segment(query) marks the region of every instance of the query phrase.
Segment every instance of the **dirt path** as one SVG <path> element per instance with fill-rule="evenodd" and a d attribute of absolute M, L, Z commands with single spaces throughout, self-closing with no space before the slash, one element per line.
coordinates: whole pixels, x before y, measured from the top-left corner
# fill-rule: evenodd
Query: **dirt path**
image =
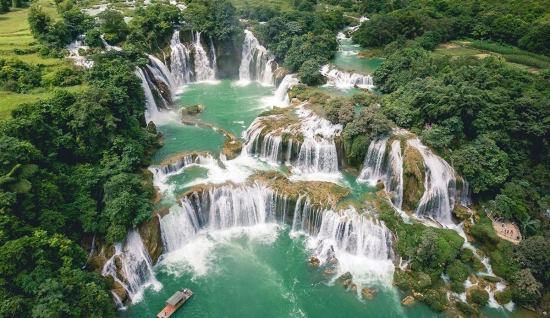
<path fill-rule="evenodd" d="M 497 220 L 491 213 L 491 212 L 486 210 L 488 215 L 492 221 L 493 227 L 499 236 L 500 237 L 517 245 L 521 242 L 522 238 L 521 232 L 516 224 L 509 220 Z"/>

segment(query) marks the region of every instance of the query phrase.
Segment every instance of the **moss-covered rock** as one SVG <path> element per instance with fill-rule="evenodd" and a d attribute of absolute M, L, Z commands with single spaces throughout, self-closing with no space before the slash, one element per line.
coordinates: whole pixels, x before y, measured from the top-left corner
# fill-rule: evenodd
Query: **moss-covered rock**
<path fill-rule="evenodd" d="M 472 250 L 465 248 L 461 250 L 460 255 L 460 260 L 463 262 L 468 262 L 472 259 L 473 255 L 473 254 Z"/>
<path fill-rule="evenodd" d="M 479 305 L 484 305 L 488 302 L 489 298 L 489 293 L 485 290 L 478 286 L 471 287 L 473 288 L 468 289 L 466 293 L 468 301 Z"/>
<path fill-rule="evenodd" d="M 222 152 L 226 157 L 227 159 L 231 160 L 235 158 L 239 155 L 240 155 L 242 150 L 243 144 L 239 141 L 228 138 L 227 138 L 223 145 Z"/>
<path fill-rule="evenodd" d="M 511 301 L 512 301 L 513 294 L 512 290 L 508 289 L 503 290 L 505 291 L 499 291 L 495 292 L 494 297 L 497 302 L 501 305 L 503 305 L 507 304 Z"/>
<path fill-rule="evenodd" d="M 422 156 L 418 150 L 408 145 L 405 149 L 403 160 L 403 201 L 402 205 L 404 210 L 409 211 L 413 211 L 417 208 L 418 203 L 424 192 L 424 179 L 425 169 Z"/>
<path fill-rule="evenodd" d="M 425 295 L 425 296 L 424 300 L 429 307 L 434 311 L 439 312 L 444 311 L 448 306 L 448 301 L 447 299 L 445 290 L 441 289 L 435 290 L 437 289 L 429 289 Z"/>
<path fill-rule="evenodd" d="M 468 277 L 470 273 L 468 266 L 462 263 L 457 259 L 456 259 L 452 261 L 451 261 L 447 267 L 445 271 L 447 275 L 451 278 L 453 282 L 459 282 L 461 283 L 465 281 Z"/>
<path fill-rule="evenodd" d="M 201 104 L 197 104 L 197 105 L 190 106 L 182 108 L 181 111 L 182 116 L 195 116 L 199 114 L 204 110 L 205 106 Z"/>
<path fill-rule="evenodd" d="M 157 216 L 153 216 L 147 221 L 141 224 L 138 229 L 139 233 L 144 245 L 149 253 L 150 257 L 154 265 L 158 260 L 163 251 L 163 245 L 162 241 L 160 225 L 160 221 Z"/>
<path fill-rule="evenodd" d="M 455 307 L 460 311 L 468 316 L 470 316 L 474 315 L 476 311 L 471 306 L 466 303 L 461 301 L 458 301 L 455 303 Z"/>

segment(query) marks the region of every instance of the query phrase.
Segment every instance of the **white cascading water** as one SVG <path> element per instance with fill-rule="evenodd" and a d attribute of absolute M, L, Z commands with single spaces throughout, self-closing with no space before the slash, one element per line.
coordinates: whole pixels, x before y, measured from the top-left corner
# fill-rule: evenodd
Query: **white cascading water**
<path fill-rule="evenodd" d="M 197 31 L 196 33 L 191 32 L 194 50 L 195 78 L 196 82 L 207 81 L 212 81 L 216 79 L 216 71 L 213 66 L 215 64 L 211 62 L 209 57 L 202 45 L 201 40 L 201 33 Z"/>
<path fill-rule="evenodd" d="M 380 181 L 385 182 L 387 173 L 384 159 L 386 154 L 386 149 L 388 138 L 378 138 L 371 141 L 363 164 L 363 168 L 357 181 L 367 182 L 369 185 L 374 186 Z"/>
<path fill-rule="evenodd" d="M 210 39 L 210 50 L 211 56 L 212 66 L 214 73 L 214 78 L 216 78 L 218 74 L 217 61 L 215 46 L 213 40 L 211 36 Z"/>
<path fill-rule="evenodd" d="M 146 100 L 146 104 L 145 117 L 147 124 L 152 120 L 158 115 L 159 111 L 154 99 L 152 92 L 149 86 L 145 75 L 142 69 L 136 66 L 135 73 L 141 80 L 141 85 L 144 91 Z"/>
<path fill-rule="evenodd" d="M 200 193 L 194 193 L 192 199 L 186 198 L 181 199 L 181 207 L 173 208 L 170 213 L 161 219 L 161 229 L 164 246 L 167 251 L 173 251 L 181 248 L 190 242 L 201 228 L 206 228 L 212 231 L 223 230 L 239 227 L 250 227 L 258 224 L 275 223 L 282 223 L 288 211 L 288 201 L 286 197 L 279 194 L 262 183 L 256 182 L 251 185 L 242 185 L 238 186 L 226 185 L 211 188 Z"/>
<path fill-rule="evenodd" d="M 300 120 L 283 127 L 277 127 L 273 130 L 266 133 L 260 143 L 262 133 L 265 128 L 264 120 L 275 119 L 282 115 L 274 115 L 257 118 L 250 126 L 245 133 L 246 142 L 242 150 L 250 156 L 257 155 L 273 164 L 279 164 L 283 162 L 283 149 L 282 134 L 287 133 L 293 136 L 300 134 L 304 137 L 303 141 L 298 146 L 298 155 L 295 162 L 290 162 L 292 145 L 292 141 L 289 142 L 290 146 L 287 151 L 287 156 L 286 160 L 288 164 L 292 164 L 296 171 L 301 174 L 323 173 L 334 174 L 339 172 L 338 154 L 334 138 L 340 135 L 343 129 L 342 125 L 334 125 L 327 120 L 315 114 L 310 109 L 304 108 L 303 104 L 296 108 L 296 112 Z"/>
<path fill-rule="evenodd" d="M 460 193 L 460 205 L 466 207 L 470 206 L 472 203 L 471 195 L 470 190 L 469 184 L 466 179 L 465 180 L 462 176 L 462 189 Z"/>
<path fill-rule="evenodd" d="M 82 67 L 87 69 L 92 67 L 94 64 L 93 60 L 89 60 L 84 56 L 80 56 L 79 49 L 88 50 L 89 48 L 83 41 L 81 36 L 79 36 L 76 40 L 70 43 L 67 47 L 67 49 L 69 53 L 69 58 L 73 59 L 74 61 L 74 65 Z"/>
<path fill-rule="evenodd" d="M 302 107 L 298 107 L 297 112 L 301 125 L 301 131 L 304 137 L 304 141 L 300 146 L 297 162 L 293 165 L 302 173 L 322 173 L 335 174 L 339 172 L 338 154 L 334 138 L 340 136 L 343 129 L 342 124 L 334 125 L 329 121 L 313 113 L 313 111 Z"/>
<path fill-rule="evenodd" d="M 375 139 L 370 143 L 360 175 L 357 180 L 359 182 L 365 182 L 372 186 L 376 185 L 378 181 L 382 181 L 385 189 L 391 196 L 391 200 L 394 206 L 400 210 L 402 206 L 403 194 L 403 161 L 401 153 L 401 146 L 399 140 L 395 140 L 390 144 L 392 145 L 386 159 L 387 138 Z"/>
<path fill-rule="evenodd" d="M 299 80 L 295 78 L 292 74 L 289 74 L 284 77 L 278 88 L 275 93 L 274 101 L 276 104 L 276 106 L 283 107 L 289 106 L 290 104 L 290 99 L 288 95 L 288 90 L 299 83 Z"/>
<path fill-rule="evenodd" d="M 272 68 L 274 61 L 267 56 L 267 51 L 265 47 L 261 46 L 253 34 L 250 30 L 245 30 L 245 38 L 242 47 L 242 57 L 239 69 L 239 82 L 245 85 L 249 83 L 253 80 L 256 80 L 266 85 L 273 85 L 273 73 Z"/>
<path fill-rule="evenodd" d="M 203 165 L 213 164 L 217 161 L 211 154 L 201 155 L 196 155 L 190 154 L 184 156 L 175 162 L 155 168 L 154 169 L 153 174 L 157 177 L 161 177 L 161 175 L 171 175 L 180 173 L 182 169 L 183 169 L 194 164 Z"/>
<path fill-rule="evenodd" d="M 134 303 L 138 302 L 142 299 L 145 288 L 152 286 L 155 290 L 159 290 L 163 286 L 156 279 L 153 271 L 151 259 L 145 247 L 137 230 L 132 230 L 128 235 L 124 243 L 118 243 L 114 245 L 115 249 L 115 254 L 106 262 L 102 271 L 102 276 L 111 276 L 124 287 L 127 292 L 128 296 Z M 120 270 L 123 280 L 118 277 L 118 273 L 116 258 L 119 258 L 121 266 Z"/>
<path fill-rule="evenodd" d="M 321 74 L 327 78 L 327 86 L 334 86 L 340 89 L 349 89 L 355 87 L 355 86 L 366 89 L 372 89 L 374 85 L 372 77 L 369 75 L 364 75 L 355 73 L 351 73 L 343 71 L 336 69 L 330 69 L 330 66 L 327 64 L 320 70 Z"/>
<path fill-rule="evenodd" d="M 177 88 L 176 80 L 175 79 L 164 63 L 154 56 L 149 54 L 148 56 L 151 63 L 150 69 L 154 75 L 156 80 L 161 80 L 167 85 L 171 92 L 175 92 Z"/>
<path fill-rule="evenodd" d="M 389 285 L 392 280 L 394 270 L 392 240 L 391 232 L 387 228 L 384 223 L 363 214 L 359 214 L 351 205 L 348 209 L 335 212 L 331 210 L 326 210 L 319 214 L 320 223 L 316 231 L 308 241 L 308 247 L 314 251 L 314 256 L 323 263 L 329 262 L 334 256 L 338 261 L 338 272 L 333 279 L 346 272 L 350 272 L 353 276 L 353 281 L 357 286 L 358 295 L 362 287 L 372 287 L 372 284 L 382 284 Z"/>
<path fill-rule="evenodd" d="M 122 48 L 121 48 L 117 46 L 112 46 L 108 44 L 104 38 L 104 34 L 102 34 L 100 35 L 100 39 L 101 39 L 106 51 L 114 50 L 117 51 L 122 51 Z"/>
<path fill-rule="evenodd" d="M 191 70 L 190 53 L 186 46 L 181 43 L 179 30 L 175 30 L 171 39 L 170 45 L 171 49 L 171 54 L 170 58 L 171 64 L 171 73 L 175 79 L 176 83 L 180 86 L 191 82 L 191 77 L 192 73 Z"/>
<path fill-rule="evenodd" d="M 402 206 L 403 198 L 403 160 L 401 152 L 401 143 L 399 140 L 395 140 L 392 142 L 391 149 L 389 159 L 388 172 L 388 176 L 387 180 L 385 184 L 386 191 L 390 192 L 392 196 L 391 200 L 394 206 L 401 210 Z"/>
<path fill-rule="evenodd" d="M 432 153 L 429 149 L 421 143 L 418 138 L 407 140 L 408 145 L 419 151 L 423 159 L 426 172 L 424 183 L 424 193 L 419 202 L 415 214 L 418 216 L 432 218 L 444 225 L 452 224 L 452 210 L 454 209 L 456 186 L 455 171 L 446 161 Z"/>

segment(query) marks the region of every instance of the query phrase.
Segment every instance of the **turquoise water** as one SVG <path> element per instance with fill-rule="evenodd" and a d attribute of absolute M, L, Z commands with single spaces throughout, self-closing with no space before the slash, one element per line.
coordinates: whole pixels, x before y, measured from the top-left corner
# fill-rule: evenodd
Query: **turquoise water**
<path fill-rule="evenodd" d="M 336 274 L 324 276 L 325 267 L 317 268 L 308 266 L 308 258 L 315 252 L 312 248 L 313 238 L 292 233 L 288 224 L 263 224 L 248 228 L 238 228 L 222 231 L 204 230 L 197 235 L 196 239 L 179 250 L 163 255 L 155 267 L 156 278 L 163 286 L 161 290 L 146 289 L 143 300 L 118 313 L 120 317 L 153 317 L 164 308 L 165 301 L 176 291 L 184 287 L 193 290 L 195 294 L 173 317 L 405 317 L 442 317 L 447 315 L 433 313 L 423 302 L 407 308 L 399 303 L 407 295 L 392 286 L 391 262 L 370 260 L 349 255 L 342 259 Z M 270 108 L 270 99 L 276 89 L 255 83 L 243 87 L 230 80 L 223 80 L 215 85 L 202 83 L 187 86 L 178 101 L 181 107 L 204 104 L 205 110 L 192 120 L 217 126 L 239 137 L 260 112 Z M 162 132 L 164 145 L 153 157 L 155 163 L 184 151 L 211 151 L 216 157 L 226 138 L 219 132 L 207 127 L 184 126 L 180 122 L 179 107 L 170 113 L 165 114 L 157 129 Z M 284 167 L 270 165 L 253 158 L 239 158 L 225 163 L 229 169 L 223 170 L 211 167 L 193 166 L 186 169 L 180 174 L 171 176 L 164 182 L 165 192 L 171 194 L 160 204 L 173 204 L 177 195 L 202 182 L 220 183 L 224 180 L 243 180 L 255 170 L 275 170 L 289 173 Z M 343 171 L 339 177 L 332 176 L 327 179 L 353 190 L 347 200 L 358 201 L 373 195 L 376 189 L 356 182 L 356 175 Z M 379 289 L 372 300 L 364 299 L 359 291 L 348 291 L 336 278 L 347 270 L 354 272 L 354 282 L 361 286 Z M 352 61 L 353 55 L 339 54 L 334 60 L 348 67 L 361 64 L 361 71 L 377 67 L 380 61 Z M 504 316 L 505 312 L 485 308 L 483 312 L 489 316 Z"/>
<path fill-rule="evenodd" d="M 351 38 L 339 39 L 340 49 L 335 56 L 330 62 L 339 69 L 346 71 L 368 75 L 372 74 L 382 63 L 384 59 L 376 58 L 373 59 L 359 58 L 357 54 L 365 49 L 353 43 Z"/>
<path fill-rule="evenodd" d="M 196 293 L 173 317 L 357 317 L 361 316 L 392 317 L 412 316 L 417 317 L 438 317 L 423 305 L 404 307 L 399 304 L 403 295 L 386 283 L 368 285 L 381 290 L 370 300 L 364 300 L 356 291 L 349 291 L 339 283 L 323 277 L 323 268 L 309 267 L 307 261 L 309 254 L 305 247 L 307 239 L 303 237 L 292 238 L 287 227 L 278 227 L 274 225 L 262 225 L 250 229 L 211 234 L 205 233 L 183 250 L 172 253 L 156 267 L 158 280 L 165 286 L 158 292 L 148 289 L 142 302 L 129 307 L 127 311 L 119 313 L 121 317 L 152 317 L 162 309 L 165 301 L 175 291 L 186 286 Z"/>

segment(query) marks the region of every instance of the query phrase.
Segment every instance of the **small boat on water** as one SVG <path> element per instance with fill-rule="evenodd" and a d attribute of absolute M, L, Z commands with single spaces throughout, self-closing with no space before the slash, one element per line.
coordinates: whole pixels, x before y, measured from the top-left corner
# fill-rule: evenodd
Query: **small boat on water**
<path fill-rule="evenodd" d="M 157 314 L 157 318 L 162 318 L 169 317 L 180 307 L 194 294 L 190 289 L 185 288 L 181 290 L 183 291 L 178 291 L 167 300 L 165 308 Z"/>

